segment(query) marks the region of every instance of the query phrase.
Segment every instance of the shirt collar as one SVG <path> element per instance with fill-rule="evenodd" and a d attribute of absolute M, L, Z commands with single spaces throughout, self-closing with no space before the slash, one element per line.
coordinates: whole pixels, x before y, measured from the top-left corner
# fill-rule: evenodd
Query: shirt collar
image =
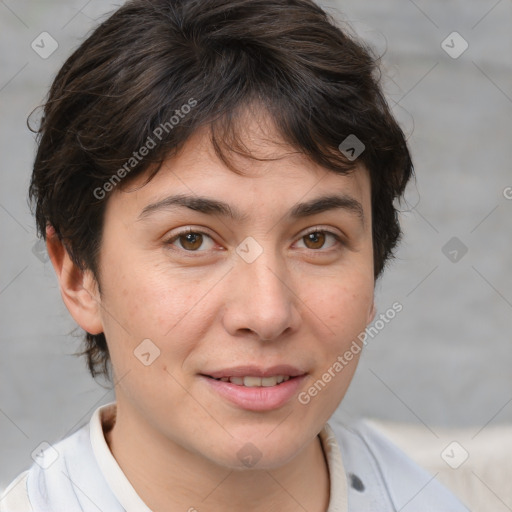
<path fill-rule="evenodd" d="M 90 421 L 90 435 L 93 452 L 103 475 L 114 495 L 124 509 L 131 512 L 152 512 L 148 506 L 143 502 L 121 469 L 109 448 L 105 438 L 103 427 L 107 430 L 112 427 L 115 421 L 116 407 L 116 402 L 111 402 L 96 409 Z"/>
<path fill-rule="evenodd" d="M 105 438 L 104 431 L 110 430 L 115 422 L 116 408 L 116 402 L 111 402 L 96 409 L 90 420 L 90 436 L 93 452 L 103 475 L 114 495 L 124 509 L 133 512 L 152 512 L 149 508 L 141 499 L 123 472 L 110 450 Z M 329 471 L 330 489 L 330 498 L 327 512 L 344 512 L 348 511 L 347 481 L 343 465 L 339 446 L 333 431 L 327 422 L 319 435 Z"/>

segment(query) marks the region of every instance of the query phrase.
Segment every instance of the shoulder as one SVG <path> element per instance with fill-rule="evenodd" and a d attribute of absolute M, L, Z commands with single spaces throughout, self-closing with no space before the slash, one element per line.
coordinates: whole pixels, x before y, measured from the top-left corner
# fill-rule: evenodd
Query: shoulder
<path fill-rule="evenodd" d="M 29 512 L 47 510 L 47 506 L 60 501 L 61 496 L 71 494 L 70 481 L 66 477 L 70 469 L 85 463 L 83 455 L 86 451 L 88 428 L 85 426 L 66 438 L 59 441 L 54 444 L 46 443 L 34 457 L 34 463 L 13 481 L 3 493 L 0 503 L 0 512 Z"/>
<path fill-rule="evenodd" d="M 90 473 L 94 473 L 93 459 L 88 432 L 88 424 L 67 437 L 53 444 L 48 443 L 35 455 L 33 464 L 13 481 L 4 493 L 4 497 L 0 503 L 0 512 L 39 512 L 57 509 L 71 511 L 88 509 L 80 506 L 80 497 L 73 488 L 73 482 L 77 482 L 84 489 L 84 482 Z"/>
<path fill-rule="evenodd" d="M 456 497 L 436 480 L 436 475 L 432 475 L 420 467 L 386 437 L 363 420 L 348 425 L 344 425 L 332 422 L 329 426 L 338 441 L 349 485 L 349 510 L 373 510 L 372 506 L 383 511 L 382 504 L 387 503 L 387 510 L 400 510 L 404 512 L 467 512 L 468 510 Z"/>
<path fill-rule="evenodd" d="M 27 481 L 29 470 L 26 470 L 16 477 L 6 489 L 0 498 L 0 512 L 32 512 L 32 509 L 28 495 L 27 486 Z"/>
<path fill-rule="evenodd" d="M 96 512 L 100 509 L 111 512 L 120 512 L 124 510 L 109 484 L 102 469 L 99 464 L 93 442 L 95 437 L 102 435 L 101 412 L 108 404 L 98 408 L 89 422 L 54 444 L 45 443 L 38 453 L 34 455 L 34 462 L 28 470 L 23 473 L 8 487 L 0 504 L 0 512 L 48 512 L 52 511 L 79 512 Z"/>

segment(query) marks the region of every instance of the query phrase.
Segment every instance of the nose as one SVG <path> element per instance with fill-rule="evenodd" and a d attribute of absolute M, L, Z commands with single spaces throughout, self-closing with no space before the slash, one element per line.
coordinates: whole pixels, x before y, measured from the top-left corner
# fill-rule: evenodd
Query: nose
<path fill-rule="evenodd" d="M 298 308 L 300 301 L 292 283 L 289 274 L 283 265 L 279 266 L 276 258 L 271 256 L 267 252 L 263 252 L 252 264 L 238 258 L 229 278 L 229 282 L 226 283 L 228 300 L 226 300 L 223 318 L 224 327 L 233 337 L 250 332 L 261 341 L 272 341 L 296 331 L 300 323 L 300 314 Z"/>

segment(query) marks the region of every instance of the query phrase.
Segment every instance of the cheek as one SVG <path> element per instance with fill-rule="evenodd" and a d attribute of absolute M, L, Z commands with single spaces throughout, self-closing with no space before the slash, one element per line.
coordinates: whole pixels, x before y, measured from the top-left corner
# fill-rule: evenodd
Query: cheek
<path fill-rule="evenodd" d="M 124 272 L 119 264 L 117 269 L 106 280 L 102 302 L 106 313 L 104 323 L 106 335 L 113 352 L 122 350 L 128 355 L 145 339 L 149 339 L 164 353 L 172 352 L 172 359 L 178 362 L 182 361 L 193 347 L 194 341 L 201 338 L 198 334 L 206 328 L 210 315 L 205 309 L 206 300 L 205 295 L 211 285 L 207 280 L 200 281 L 187 275 L 186 271 L 180 272 L 159 269 L 157 265 L 149 266 L 140 266 L 137 272 Z M 133 350 L 125 350 L 129 347 Z"/>
<path fill-rule="evenodd" d="M 154 333 L 162 333 L 169 330 L 186 312 L 195 299 L 195 291 L 198 287 L 197 283 L 190 282 L 186 283 L 180 277 L 172 275 L 156 265 L 152 265 L 147 262 L 139 262 L 127 260 L 120 260 L 112 269 L 104 287 L 106 302 L 124 321 L 137 335 L 142 334 L 139 329 L 147 329 Z"/>
<path fill-rule="evenodd" d="M 326 422 L 333 413 L 345 394 L 355 373 L 359 359 L 363 349 L 360 335 L 364 332 L 368 322 L 368 315 L 373 305 L 373 279 L 365 278 L 331 281 L 330 287 L 318 286 L 314 291 L 314 295 L 308 304 L 313 312 L 311 318 L 319 327 L 314 338 L 315 346 L 310 348 L 318 355 L 316 370 L 299 399 L 300 403 L 312 408 L 312 413 Z"/>
<path fill-rule="evenodd" d="M 318 318 L 322 320 L 330 336 L 323 339 L 330 339 L 332 343 L 337 344 L 359 334 L 367 325 L 369 314 L 372 309 L 374 290 L 374 280 L 365 273 L 358 276 L 354 273 L 349 277 L 334 277 L 329 280 L 328 284 L 320 283 L 309 288 L 307 305 Z"/>

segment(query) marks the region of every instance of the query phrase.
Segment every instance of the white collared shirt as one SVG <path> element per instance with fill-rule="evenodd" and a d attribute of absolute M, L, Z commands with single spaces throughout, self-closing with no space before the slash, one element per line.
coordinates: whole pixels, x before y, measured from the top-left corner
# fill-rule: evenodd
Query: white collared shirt
<path fill-rule="evenodd" d="M 93 414 L 89 423 L 89 432 L 91 448 L 102 475 L 112 494 L 118 502 L 120 507 L 129 512 L 151 512 L 150 508 L 141 499 L 120 467 L 110 450 L 105 438 L 105 432 L 115 421 L 116 404 L 113 402 L 97 408 Z M 327 423 L 319 434 L 329 470 L 331 485 L 331 491 L 328 512 L 347 512 L 347 489 L 345 476 L 339 448 L 335 436 Z M 30 503 L 27 483 L 29 471 L 27 470 L 17 477 L 6 490 L 0 503 L 0 512 L 35 512 Z M 105 508 L 102 503 L 95 503 L 101 511 L 111 512 L 111 509 Z M 59 442 L 54 446 L 59 451 Z M 74 482 L 79 487 L 79 483 Z M 70 507 L 70 511 L 75 509 Z"/>
<path fill-rule="evenodd" d="M 116 404 L 112 402 L 96 409 L 89 423 L 68 437 L 47 448 L 29 470 L 22 473 L 10 484 L 0 499 L 0 512 L 111 512 L 151 512 L 132 486 L 109 449 L 104 433 L 114 422 Z M 331 427 L 327 422 L 319 435 L 328 466 L 330 485 L 330 498 L 327 512 L 456 512 L 465 512 L 469 511 L 454 496 L 431 476 L 413 462 L 385 437 L 364 422 L 360 421 L 349 427 L 333 423 Z"/>

